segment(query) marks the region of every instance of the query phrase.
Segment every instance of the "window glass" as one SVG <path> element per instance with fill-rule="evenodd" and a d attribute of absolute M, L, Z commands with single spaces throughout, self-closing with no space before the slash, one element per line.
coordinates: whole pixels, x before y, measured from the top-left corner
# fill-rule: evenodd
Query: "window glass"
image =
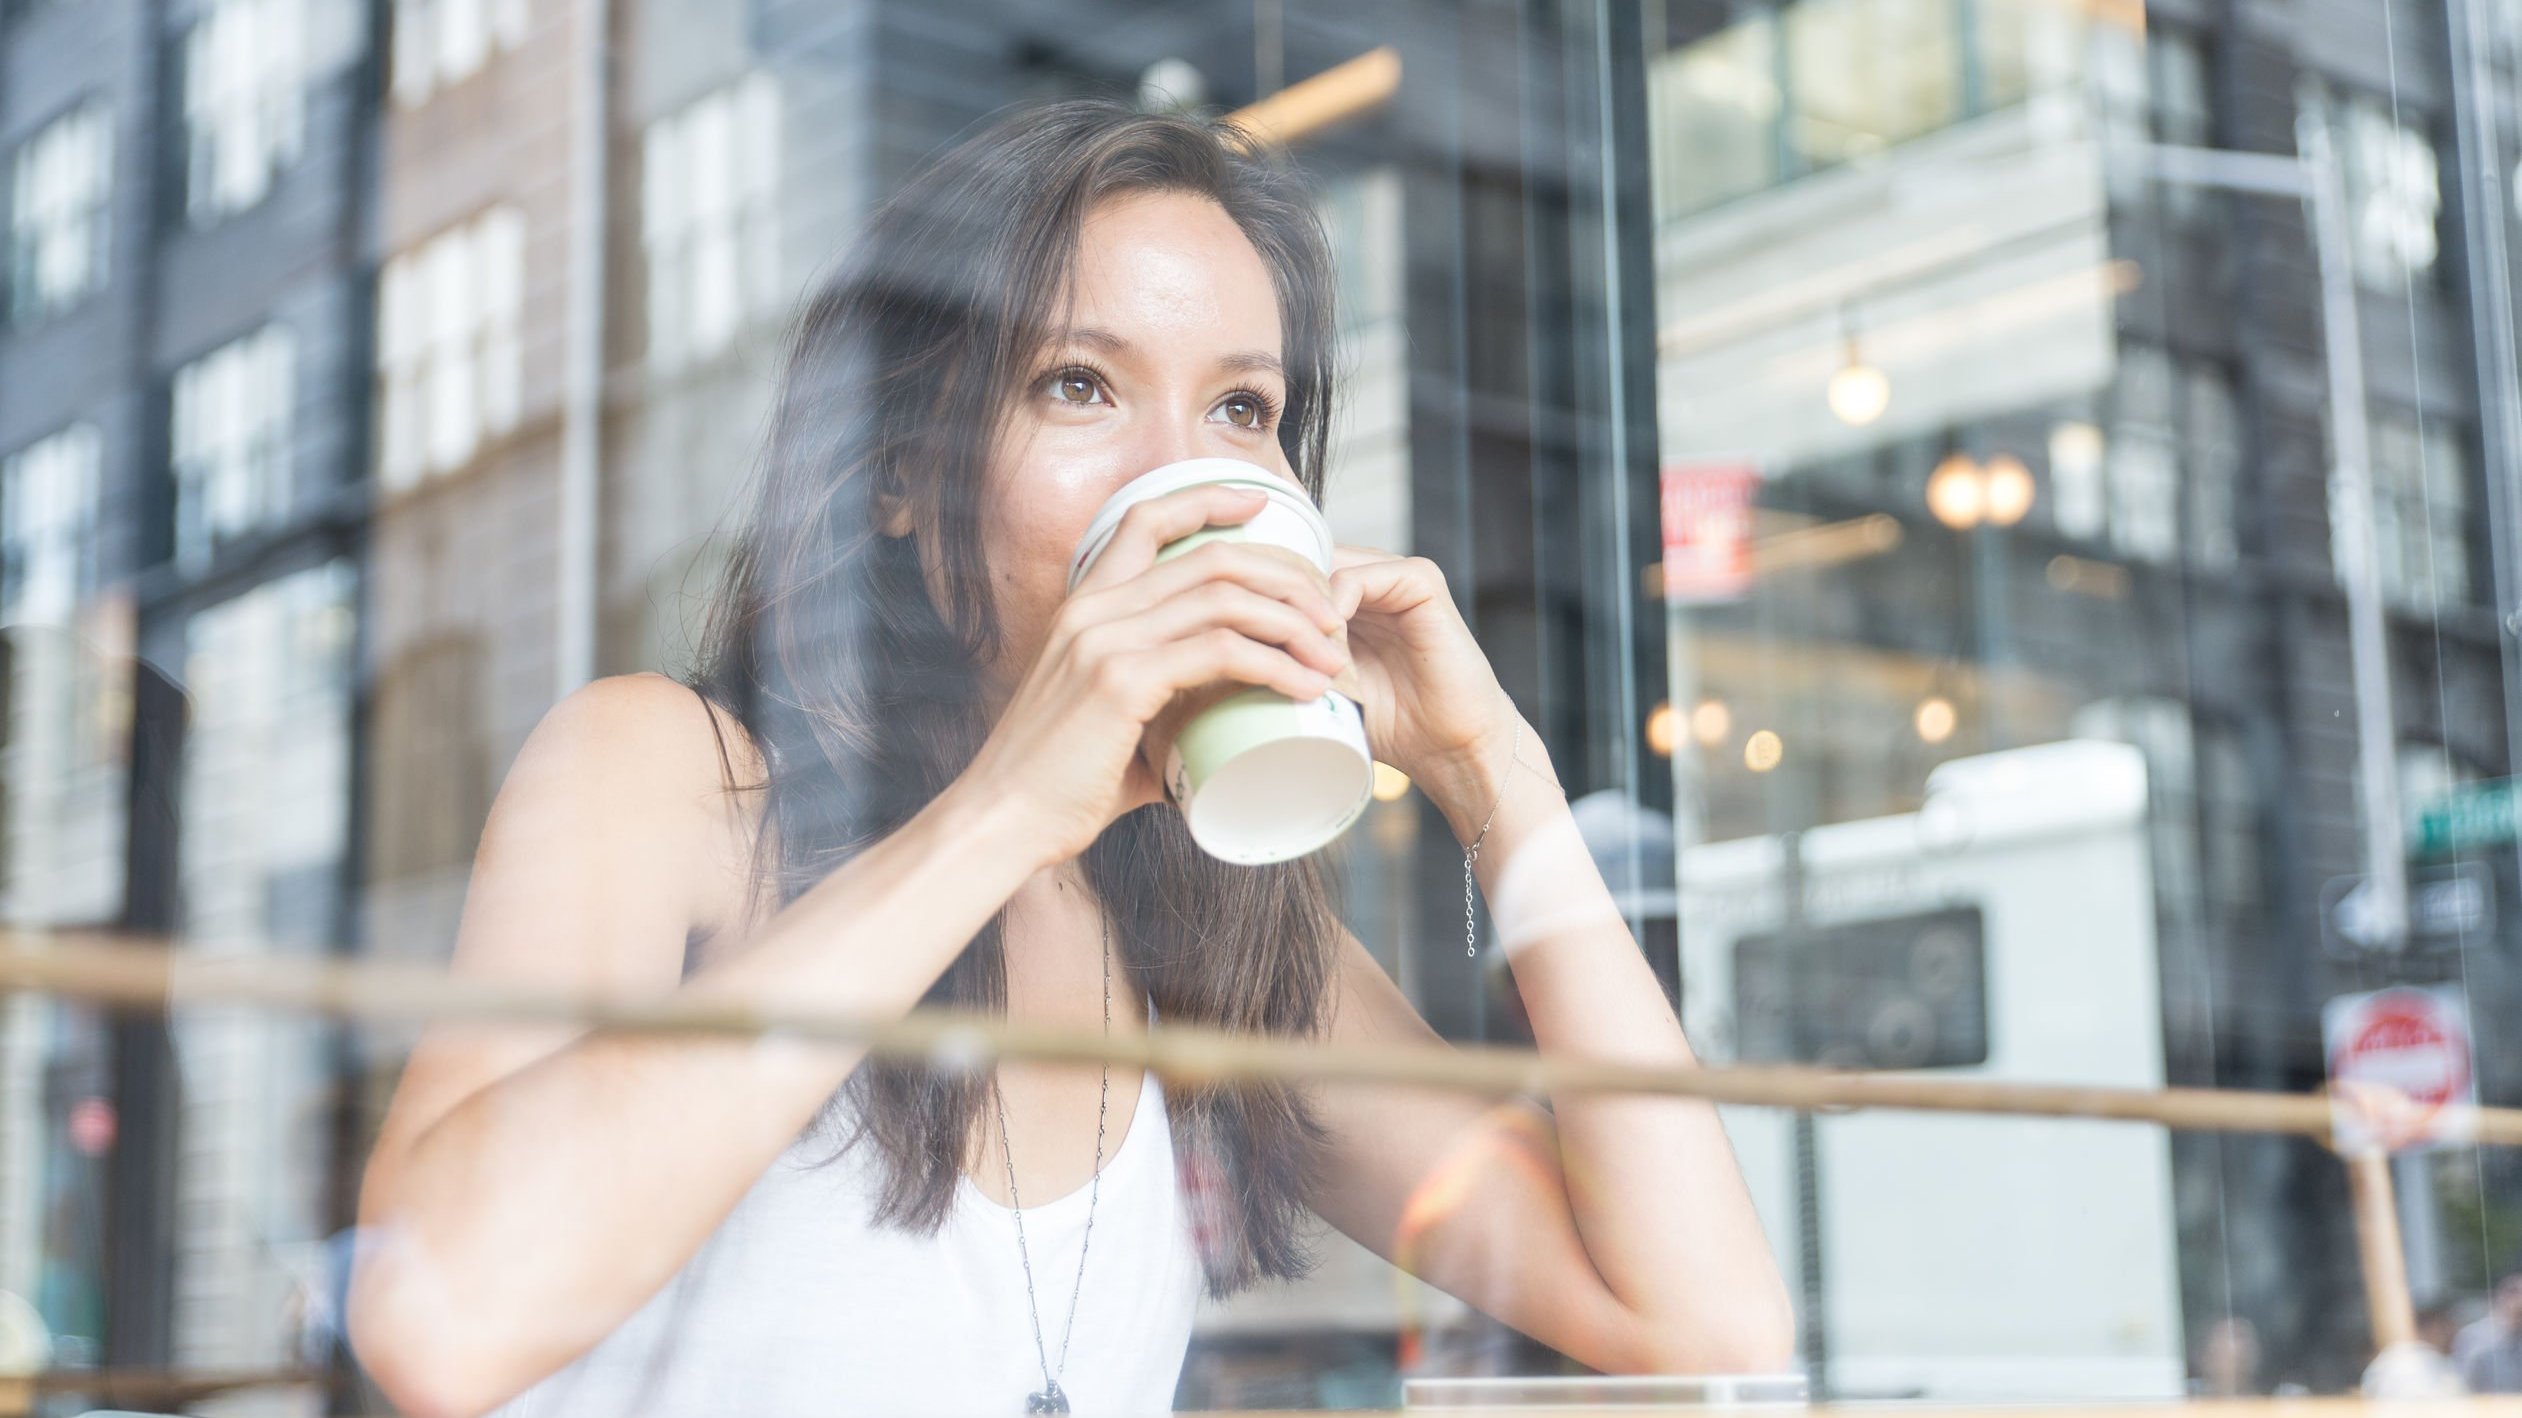
<path fill-rule="evenodd" d="M 1867 156 L 1951 122 L 1962 113 L 1958 34 L 1953 0 L 1803 0 L 1787 9 L 1783 26 L 1792 95 L 1790 123 L 1796 148 L 1809 166 L 1827 166 Z"/>
<path fill-rule="evenodd" d="M 195 222 L 203 222 L 252 206 L 268 191 L 277 174 L 295 160 L 304 142 L 306 0 L 217 0 L 196 23 L 185 44 L 184 103 L 189 145 L 186 188 L 187 209 Z"/>
<path fill-rule="evenodd" d="M 778 259 L 779 91 L 771 74 L 758 72 L 650 125 L 644 142 L 642 232 L 648 268 L 649 359 L 664 370 L 713 356 L 726 349 L 741 330 L 775 308 L 783 293 Z"/>
<path fill-rule="evenodd" d="M 2362 285 L 2390 295 L 2431 283 L 2440 249 L 2438 226 L 2442 201 L 2437 153 L 2428 133 L 2395 115 L 2386 100 L 2356 94 L 2335 107 L 2336 148 L 2350 225 L 2354 268 Z"/>
<path fill-rule="evenodd" d="M 112 144 L 110 113 L 102 102 L 89 100 L 53 119 L 18 147 L 12 166 L 10 294 L 12 316 L 22 324 L 67 308 L 104 286 L 106 272 Z"/>
<path fill-rule="evenodd" d="M 1655 57 L 1649 70 L 1649 120 L 1658 138 L 1654 146 L 1656 211 L 1664 219 L 1681 216 L 1726 198 L 1768 187 L 1780 177 L 1782 99 L 1777 22 L 1773 14 L 1757 13 L 1708 36 Z"/>
<path fill-rule="evenodd" d="M 529 28 L 528 0 L 392 0 L 390 91 L 397 103 L 409 106 L 424 102 L 436 89 L 460 83 L 477 73 L 495 53 L 514 50 L 524 44 Z"/>
<path fill-rule="evenodd" d="M 1904 1406 L 1913 1417 L 2417 1392 L 2503 1383 L 2494 1298 L 2522 1258 L 2522 1110 L 2361 1160 L 2352 1081 L 2418 1084 L 2428 1126 L 2522 1101 L 2522 703 L 2515 701 L 2522 0 L 777 0 L 0 1 L 0 928 L 59 934 L 0 954 L 0 1352 L 38 1316 L 50 1418 L 168 1389 L 169 1412 L 968 1412 L 1141 1412 L 1462 1411 L 1519 1382 L 1517 1409 Z M 1306 483 L 1188 557 L 1087 533 L 1119 489 L 1194 457 Z M 1349 669 L 1309 695 L 1245 683 L 1319 649 L 1272 537 L 1330 581 Z M 832 1053 L 787 1011 L 885 1024 L 909 1009 L 962 1010 L 932 1048 Z M 136 1003 L 49 972 L 101 945 L 164 953 L 181 989 Z M 1288 863 L 1248 862 L 1215 832 L 1345 821 Z M 356 1286 L 417 1234 L 453 1308 L 418 1320 L 428 1285 Z M 612 1024 L 700 1003 L 768 1047 Z M 1702 1070 L 1654 1081 L 1729 1099 L 1609 1095 L 1603 1063 Z M 489 1080 L 439 1127 L 410 1126 L 449 1065 Z M 2346 221 L 2307 220 L 2325 150 Z M 1081 548 L 1135 584 L 1071 590 Z M 2391 1345 L 2399 1284 L 2422 1344 Z"/>
<path fill-rule="evenodd" d="M 175 492 L 174 552 L 177 565 L 194 574 L 207 568 L 221 544 L 285 520 L 292 504 L 292 433 L 295 392 L 295 340 L 286 327 L 276 325 L 213 352 L 179 370 L 173 386 L 171 422 Z"/>
<path fill-rule="evenodd" d="M 406 488 L 427 473 L 449 471 L 469 463 L 483 443 L 514 430 L 522 410 L 525 238 L 523 213 L 505 203 L 436 235 L 387 261 L 378 280 L 377 380 L 379 409 L 377 475 L 389 491 Z"/>

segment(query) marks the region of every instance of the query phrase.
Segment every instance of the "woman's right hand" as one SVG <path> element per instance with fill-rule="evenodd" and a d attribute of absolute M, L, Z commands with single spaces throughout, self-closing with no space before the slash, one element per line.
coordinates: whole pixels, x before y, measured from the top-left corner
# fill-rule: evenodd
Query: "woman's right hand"
<path fill-rule="evenodd" d="M 1053 619 L 1041 650 L 958 783 L 1020 808 L 1050 865 L 1081 854 L 1111 822 L 1130 810 L 1165 799 L 1162 785 L 1137 751 L 1147 726 L 1177 694 L 1225 680 L 1266 687 L 1302 700 L 1318 697 L 1350 662 L 1326 581 L 1291 558 L 1251 544 L 1214 541 L 1159 563 L 1160 548 L 1205 526 L 1243 523 L 1267 505 L 1264 493 L 1203 484 L 1142 502 L 1125 513 L 1110 541 Z"/>

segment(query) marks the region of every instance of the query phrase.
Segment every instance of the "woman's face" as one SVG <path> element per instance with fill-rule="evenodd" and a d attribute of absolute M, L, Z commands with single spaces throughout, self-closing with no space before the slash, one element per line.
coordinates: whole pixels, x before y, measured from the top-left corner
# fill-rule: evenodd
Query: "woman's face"
<path fill-rule="evenodd" d="M 1183 459 L 1216 455 L 1251 462 L 1296 481 L 1278 441 L 1278 420 L 1287 396 L 1280 318 L 1273 278 L 1262 257 L 1224 209 L 1205 197 L 1176 193 L 1135 193 L 1109 199 L 1091 210 L 1083 223 L 1065 324 L 1031 366 L 1030 382 L 1017 392 L 991 456 L 983 498 L 984 553 L 1002 633 L 1002 655 L 991 676 L 1003 693 L 1037 656 L 1065 593 L 1068 561 L 1094 513 L 1113 491 L 1144 472 Z"/>

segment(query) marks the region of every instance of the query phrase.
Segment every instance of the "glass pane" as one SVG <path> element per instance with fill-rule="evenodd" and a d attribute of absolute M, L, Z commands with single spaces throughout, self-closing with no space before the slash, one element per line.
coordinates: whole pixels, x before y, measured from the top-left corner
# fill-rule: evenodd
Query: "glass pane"
<path fill-rule="evenodd" d="M 1788 8 L 1784 24 L 1793 103 L 1792 132 L 1797 151 L 1809 166 L 1826 166 L 1868 156 L 1953 121 L 1962 111 L 1959 29 L 1954 0 L 1811 0 Z"/>
<path fill-rule="evenodd" d="M 1658 139 L 1654 145 L 1656 208 L 1659 219 L 1673 219 L 1730 197 L 1765 188 L 1779 178 L 1781 94 L 1775 19 L 1768 15 L 1756 15 L 1656 57 L 1649 70 L 1649 120 Z"/>
<path fill-rule="evenodd" d="M 2403 1418 L 2484 1418 L 2437 1396 L 2522 1385 L 2522 969 L 2522 480 L 2515 0 L 1035 0 L 1031 3 L 0 0 L 8 296 L 0 384 L 0 1397 L 32 1367 L 37 1414 L 649 1416 L 1898 1406 L 1923 1418 L 2232 1396 L 2361 1395 Z"/>

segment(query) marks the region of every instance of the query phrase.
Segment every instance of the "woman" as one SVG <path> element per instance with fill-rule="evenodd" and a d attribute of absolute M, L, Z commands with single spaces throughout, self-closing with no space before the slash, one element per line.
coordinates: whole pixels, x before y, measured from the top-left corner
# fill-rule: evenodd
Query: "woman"
<path fill-rule="evenodd" d="M 1179 692 L 1231 679 L 1306 697 L 1353 673 L 1374 746 L 1437 802 L 1476 857 L 1543 1048 L 1678 1064 L 1692 1053 L 1583 850 L 1539 740 L 1517 716 L 1429 563 L 1345 547 L 1329 580 L 1232 543 L 1156 563 L 1164 541 L 1254 514 L 1258 498 L 1195 488 L 1135 508 L 1073 596 L 1065 561 L 1096 506 L 1138 472 L 1194 455 L 1242 458 L 1318 493 L 1332 390 L 1331 258 L 1302 194 L 1229 128 L 1080 101 L 1018 112 L 936 162 L 887 204 L 796 326 L 755 507 L 694 685 L 646 673 L 601 679 L 555 705 L 521 750 L 486 824 L 454 958 L 470 976 L 869 1016 L 936 1003 L 1127 1034 L 1158 1018 L 1359 1045 L 1437 1041 L 1329 907 L 1319 866 L 1231 867 L 1203 856 L 1135 752 L 1146 723 Z M 1603 1370 L 1775 1369 L 1791 1354 L 1788 1306 L 1712 1109 L 1681 1101 L 1564 1097 L 1554 1113 L 1405 1090 L 1247 1084 L 1169 1089 L 1137 1071 L 1010 1064 L 962 1072 L 869 1061 L 839 1045 L 440 1027 L 415 1050 L 370 1161 L 349 1322 L 360 1357 L 391 1398 L 417 1414 L 1009 1412 L 1168 1408 L 1196 1298 L 1302 1272 L 1307 1211 L 1520 1329 Z"/>

